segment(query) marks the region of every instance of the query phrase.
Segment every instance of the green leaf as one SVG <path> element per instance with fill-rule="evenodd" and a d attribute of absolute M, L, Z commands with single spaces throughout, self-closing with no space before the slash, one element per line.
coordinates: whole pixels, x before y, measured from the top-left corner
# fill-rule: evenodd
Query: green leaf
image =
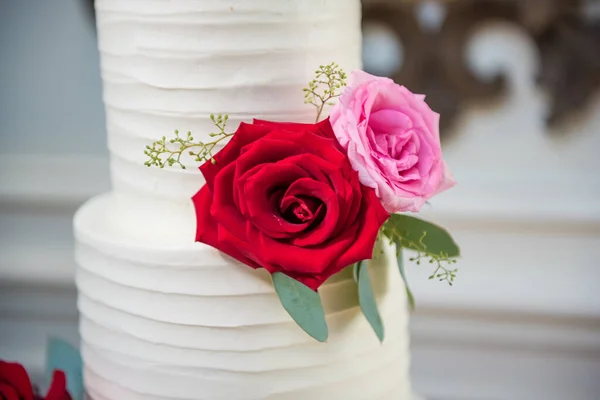
<path fill-rule="evenodd" d="M 458 257 L 460 254 L 460 249 L 451 236 L 445 229 L 429 222 L 404 214 L 392 214 L 388 220 L 384 229 L 384 233 L 392 229 L 401 236 L 402 247 L 409 248 L 418 251 L 425 251 L 430 254 L 441 255 L 448 257 Z M 390 237 L 387 233 L 385 234 L 397 243 L 397 237 Z M 425 245 L 425 249 L 421 248 Z"/>
<path fill-rule="evenodd" d="M 46 351 L 46 379 L 50 384 L 54 370 L 60 370 L 64 372 L 66 376 L 67 386 L 68 391 L 73 400 L 83 400 L 84 396 L 83 371 L 83 366 L 81 357 L 79 351 L 74 347 L 68 343 L 62 340 L 54 338 L 49 338 Z"/>
<path fill-rule="evenodd" d="M 320 342 L 326 342 L 328 335 L 328 329 L 325 318 L 325 315 L 319 294 L 300 282 L 280 272 L 272 273 L 272 278 L 275 289 L 284 308 L 299 326 L 308 334 Z"/>
<path fill-rule="evenodd" d="M 399 270 L 405 285 L 408 302 L 411 310 L 414 311 L 415 307 L 415 300 L 413 295 L 409 287 L 407 278 L 405 273 L 403 255 L 402 248 L 398 246 L 397 251 L 397 259 Z"/>
<path fill-rule="evenodd" d="M 358 280 L 357 281 L 358 285 L 359 303 L 362 311 L 381 343 L 384 340 L 384 329 L 382 320 L 378 311 L 375 297 L 372 288 L 370 278 L 368 271 L 368 264 L 362 261 L 356 264 L 355 269 L 357 273 Z"/>

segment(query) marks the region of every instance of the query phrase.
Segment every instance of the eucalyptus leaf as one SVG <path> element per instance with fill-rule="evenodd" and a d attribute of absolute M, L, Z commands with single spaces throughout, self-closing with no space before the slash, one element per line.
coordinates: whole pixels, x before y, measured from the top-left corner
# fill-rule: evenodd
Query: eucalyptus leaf
<path fill-rule="evenodd" d="M 384 326 L 377 308 L 376 300 L 372 288 L 370 277 L 368 271 L 368 264 L 362 261 L 356 264 L 356 267 L 359 299 L 359 303 L 362 311 L 381 343 L 384 338 Z"/>
<path fill-rule="evenodd" d="M 275 289 L 284 308 L 299 326 L 312 337 L 321 342 L 326 342 L 328 335 L 328 329 L 325 318 L 325 315 L 319 294 L 300 282 L 280 272 L 272 273 L 272 278 Z"/>
<path fill-rule="evenodd" d="M 61 370 L 66 374 L 67 388 L 70 395 L 73 400 L 83 400 L 84 396 L 83 371 L 83 365 L 81 356 L 79 352 L 75 347 L 64 341 L 56 338 L 49 338 L 46 351 L 46 379 L 50 383 L 54 370 Z"/>
<path fill-rule="evenodd" d="M 410 309 L 414 311 L 415 307 L 415 300 L 413 295 L 409 287 L 404 267 L 403 252 L 401 247 L 397 247 L 397 252 L 398 256 L 397 259 L 399 270 L 405 285 L 407 297 Z"/>
<path fill-rule="evenodd" d="M 448 257 L 458 257 L 460 254 L 460 249 L 448 231 L 439 226 L 415 217 L 404 214 L 392 214 L 386 223 L 386 230 L 391 228 L 401 236 L 403 247 L 418 251 L 426 250 L 427 253 L 438 255 L 444 255 Z M 397 243 L 398 239 L 392 236 L 391 239 Z M 421 248 L 425 245 L 425 249 Z"/>

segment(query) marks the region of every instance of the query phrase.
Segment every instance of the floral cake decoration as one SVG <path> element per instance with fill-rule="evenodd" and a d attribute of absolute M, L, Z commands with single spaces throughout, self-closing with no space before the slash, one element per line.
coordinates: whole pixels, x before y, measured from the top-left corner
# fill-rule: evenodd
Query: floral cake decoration
<path fill-rule="evenodd" d="M 84 400 L 85 396 L 84 392 L 82 358 L 79 350 L 67 342 L 57 338 L 48 338 L 46 346 L 45 378 L 42 383 L 43 389 L 32 381 L 28 372 L 22 364 L 0 358 L 0 399 L 5 400 Z"/>
<path fill-rule="evenodd" d="M 197 220 L 196 241 L 212 246 L 252 268 L 264 268 L 271 274 L 274 287 L 285 309 L 301 328 L 318 341 L 327 341 L 328 330 L 318 288 L 331 276 L 347 268 L 352 268 L 362 311 L 380 340 L 384 339 L 384 327 L 378 311 L 369 276 L 367 260 L 377 257 L 375 249 L 377 240 L 386 240 L 396 246 L 400 274 L 404 280 L 410 306 L 414 308 L 414 300 L 404 273 L 402 251 L 406 249 L 417 253 L 409 260 L 432 263 L 433 270 L 429 278 L 452 283 L 458 271 L 453 267 L 460 250 L 447 230 L 413 216 L 431 197 L 452 187 L 455 182 L 442 156 L 439 131 L 439 115 L 430 109 L 423 95 L 415 94 L 388 78 L 374 76 L 358 69 L 348 75 L 335 63 L 318 67 L 314 78 L 304 90 L 304 102 L 317 108 L 315 123 L 278 122 L 255 119 L 252 123 L 241 123 L 233 134 L 226 130 L 228 114 L 210 115 L 218 131 L 210 134 L 211 142 L 197 141 L 190 132 L 182 136 L 177 130 L 173 138 L 163 138 L 146 147 L 147 167 L 177 166 L 185 168 L 182 158 L 191 156 L 198 164 L 206 182 L 192 198 Z M 331 107 L 329 118 L 321 118 L 326 105 Z"/>

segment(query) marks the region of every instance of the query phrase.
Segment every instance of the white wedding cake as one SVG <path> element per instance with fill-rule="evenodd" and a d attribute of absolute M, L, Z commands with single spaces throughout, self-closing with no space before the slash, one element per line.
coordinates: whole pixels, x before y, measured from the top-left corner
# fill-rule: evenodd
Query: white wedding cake
<path fill-rule="evenodd" d="M 290 121 L 313 121 L 314 109 L 303 103 L 302 88 L 311 80 L 316 66 L 333 60 L 349 71 L 360 67 L 361 45 L 360 1 L 352 0 L 96 0 L 96 9 L 113 190 L 84 204 L 75 217 L 77 248 L 80 325 L 86 391 L 93 400 L 159 400 L 176 399 L 203 400 L 331 400 L 410 400 L 408 317 L 406 297 L 393 249 L 384 244 L 384 254 L 372 262 L 373 282 L 387 333 L 381 344 L 359 309 L 352 272 L 338 273 L 319 289 L 330 331 L 327 343 L 316 342 L 294 323 L 279 301 L 267 272 L 250 268 L 208 246 L 194 241 L 196 220 L 191 198 L 205 182 L 193 162 L 188 168 L 145 168 L 143 148 L 154 140 L 179 128 L 200 137 L 213 129 L 210 112 L 229 112 L 228 127 L 255 118 Z"/>

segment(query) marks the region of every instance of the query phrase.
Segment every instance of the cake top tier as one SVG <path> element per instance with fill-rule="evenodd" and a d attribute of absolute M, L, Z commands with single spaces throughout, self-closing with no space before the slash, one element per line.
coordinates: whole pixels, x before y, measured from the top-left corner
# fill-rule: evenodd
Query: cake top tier
<path fill-rule="evenodd" d="M 185 171 L 179 168 L 149 169 L 144 166 L 144 148 L 158 137 L 171 136 L 175 129 L 185 132 L 190 131 L 197 138 L 207 137 L 215 128 L 209 117 L 211 113 L 229 113 L 228 128 L 235 129 L 240 122 L 258 118 L 273 120 L 309 121 L 314 118 L 314 109 L 303 103 L 302 88 L 313 78 L 315 66 L 332 61 L 339 63 L 347 71 L 360 67 L 361 34 L 360 29 L 360 2 L 356 0 L 260 0 L 246 1 L 198 0 L 126 2 L 118 0 L 96 0 L 98 32 L 113 186 L 117 192 L 186 203 L 204 182 L 193 161 Z"/>

